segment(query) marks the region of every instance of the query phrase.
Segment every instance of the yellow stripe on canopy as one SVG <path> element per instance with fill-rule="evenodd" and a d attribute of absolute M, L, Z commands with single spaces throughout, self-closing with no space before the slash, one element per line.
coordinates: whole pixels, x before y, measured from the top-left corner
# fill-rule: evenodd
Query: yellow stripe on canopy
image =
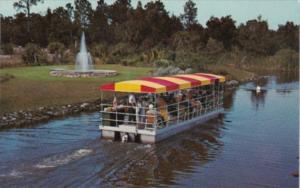
<path fill-rule="evenodd" d="M 209 85 L 211 83 L 210 79 L 196 75 L 188 74 L 179 74 L 181 75 L 176 75 L 182 77 L 191 78 L 196 80 L 201 81 L 201 85 Z"/>
<path fill-rule="evenodd" d="M 191 82 L 186 81 L 178 78 L 170 77 L 155 77 L 162 80 L 164 80 L 169 81 L 179 85 L 180 90 L 181 89 L 184 89 L 191 88 L 192 84 L 191 86 Z"/>
<path fill-rule="evenodd" d="M 126 92 L 141 92 L 141 87 L 144 86 L 156 89 L 156 92 L 166 92 L 166 87 L 162 85 L 153 82 L 142 80 L 130 80 L 128 81 L 124 81 L 115 83 L 115 91 Z"/>
<path fill-rule="evenodd" d="M 205 73 L 201 73 L 201 74 L 211 76 L 218 78 L 220 82 L 225 82 L 225 77 L 224 76 L 220 76 L 218 75 Z"/>

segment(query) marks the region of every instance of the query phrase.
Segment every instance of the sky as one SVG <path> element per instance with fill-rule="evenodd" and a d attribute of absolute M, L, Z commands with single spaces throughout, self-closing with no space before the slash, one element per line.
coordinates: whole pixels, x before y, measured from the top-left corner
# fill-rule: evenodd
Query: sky
<path fill-rule="evenodd" d="M 277 29 L 279 24 L 284 24 L 288 21 L 292 21 L 297 24 L 300 24 L 300 0 L 192 0 L 195 2 L 198 9 L 198 14 L 197 18 L 200 23 L 205 26 L 207 21 L 211 16 L 220 17 L 230 15 L 235 20 L 237 25 L 241 23 L 246 23 L 247 20 L 254 19 L 261 15 L 263 20 L 267 20 L 271 29 Z M 44 2 L 37 5 L 32 8 L 32 12 L 44 14 L 48 8 L 54 9 L 60 6 L 65 6 L 65 4 L 74 2 L 74 0 L 44 0 Z M 170 14 L 179 15 L 183 13 L 183 7 L 186 1 L 187 0 L 162 0 L 165 5 L 166 9 Z M 13 7 L 13 3 L 18 0 L 0 0 L 0 14 L 7 16 L 12 16 L 17 13 Z M 95 8 L 98 0 L 89 0 L 92 4 L 93 8 Z M 136 7 L 137 1 L 139 0 L 131 0 L 132 6 Z M 115 0 L 104 0 L 109 4 L 113 3 Z M 149 0 L 141 0 L 144 6 Z"/>

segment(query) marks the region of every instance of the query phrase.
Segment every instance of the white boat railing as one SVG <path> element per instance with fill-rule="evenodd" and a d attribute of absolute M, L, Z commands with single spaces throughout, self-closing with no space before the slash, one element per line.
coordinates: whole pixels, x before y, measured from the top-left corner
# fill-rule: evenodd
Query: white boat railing
<path fill-rule="evenodd" d="M 160 106 L 155 105 L 151 111 L 154 114 L 147 114 L 150 108 L 146 107 L 142 107 L 121 105 L 116 108 L 114 108 L 112 104 L 101 104 L 101 118 L 103 126 L 114 126 L 127 125 L 134 126 L 138 129 L 154 130 L 159 129 L 177 124 L 184 121 L 203 115 L 215 110 L 222 108 L 223 104 L 223 90 L 218 89 L 218 91 L 210 92 L 211 93 L 196 98 L 188 99 L 178 102 L 166 105 Z M 130 107 L 133 113 L 129 113 L 128 110 Z"/>

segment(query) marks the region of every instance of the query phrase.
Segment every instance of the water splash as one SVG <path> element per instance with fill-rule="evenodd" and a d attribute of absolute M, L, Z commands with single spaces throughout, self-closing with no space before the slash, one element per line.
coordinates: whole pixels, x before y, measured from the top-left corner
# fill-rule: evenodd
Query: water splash
<path fill-rule="evenodd" d="M 93 68 L 92 58 L 90 54 L 87 50 L 85 36 L 84 32 L 83 32 L 81 37 L 80 50 L 76 57 L 76 63 L 75 67 L 76 71 L 85 72 L 92 70 Z"/>

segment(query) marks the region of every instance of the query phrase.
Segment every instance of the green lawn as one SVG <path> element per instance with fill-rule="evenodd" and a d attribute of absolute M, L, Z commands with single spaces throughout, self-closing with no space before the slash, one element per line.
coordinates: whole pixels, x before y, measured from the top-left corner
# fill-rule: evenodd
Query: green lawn
<path fill-rule="evenodd" d="M 42 106 L 48 106 L 70 104 L 75 103 L 95 100 L 100 97 L 100 93 L 98 89 L 101 84 L 108 82 L 131 79 L 147 75 L 149 75 L 152 68 L 138 67 L 131 67 L 116 65 L 100 65 L 95 67 L 97 69 L 112 69 L 118 71 L 118 76 L 102 78 L 73 78 L 53 77 L 49 75 L 49 70 L 56 68 L 65 68 L 72 69 L 74 66 L 47 66 L 25 67 L 0 69 L 0 76 L 11 75 L 15 77 L 7 81 L 0 83 L 0 114 L 7 112 L 30 109 L 33 109 Z"/>

